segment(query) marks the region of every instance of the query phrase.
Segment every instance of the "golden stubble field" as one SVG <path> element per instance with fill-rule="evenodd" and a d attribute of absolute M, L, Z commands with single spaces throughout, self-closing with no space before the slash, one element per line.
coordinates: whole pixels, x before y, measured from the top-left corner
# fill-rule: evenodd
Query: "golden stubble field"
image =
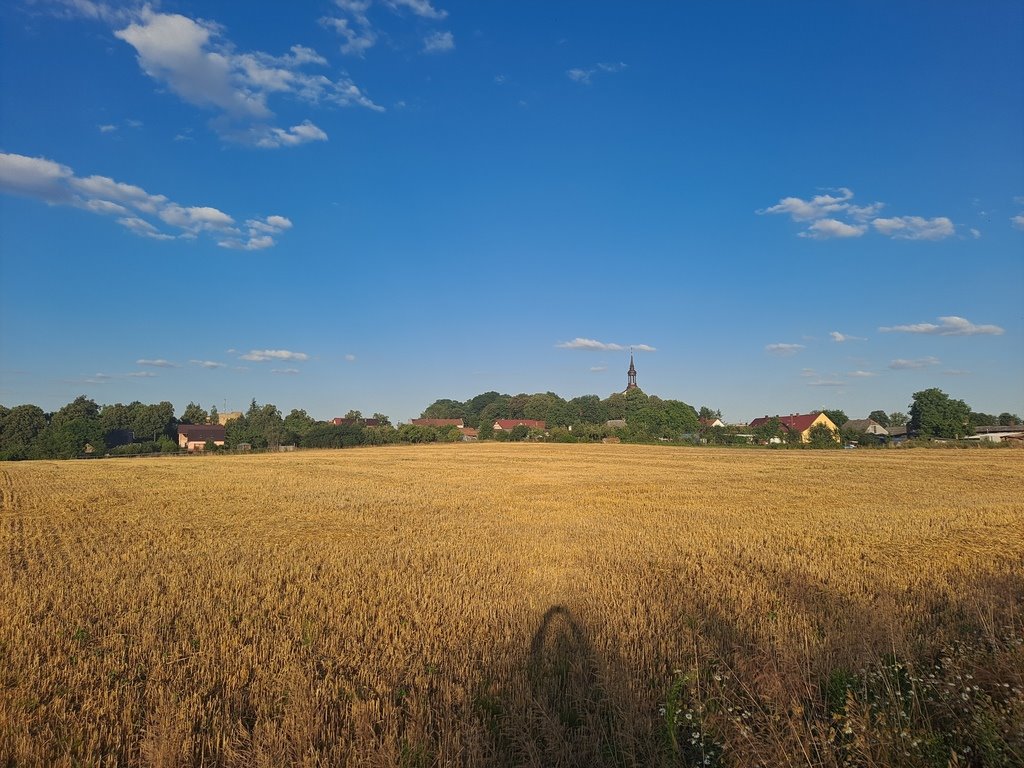
<path fill-rule="evenodd" d="M 16 463 L 0 466 L 0 766 L 250 766 L 1019 765 L 1024 759 L 1024 454 L 1017 451 L 754 451 L 599 445 L 485 444 L 399 447 L 254 456 Z"/>

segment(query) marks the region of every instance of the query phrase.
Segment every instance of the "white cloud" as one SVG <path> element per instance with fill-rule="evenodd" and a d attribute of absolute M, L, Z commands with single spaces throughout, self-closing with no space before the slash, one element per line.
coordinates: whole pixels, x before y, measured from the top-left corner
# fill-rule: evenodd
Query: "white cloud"
<path fill-rule="evenodd" d="M 575 82 L 586 84 L 590 84 L 594 75 L 600 73 L 617 73 L 627 68 L 626 64 L 622 62 L 616 63 L 598 63 L 589 68 L 572 68 L 566 71 L 567 77 Z"/>
<path fill-rule="evenodd" d="M 225 139 L 267 148 L 293 146 L 310 141 L 326 139 L 326 135 L 309 121 L 286 130 L 269 125 L 274 116 L 267 103 L 270 95 L 283 94 L 311 104 L 329 102 L 343 106 L 357 105 L 376 111 L 383 111 L 345 75 L 334 81 L 323 75 L 312 75 L 301 69 L 308 65 L 326 65 L 326 60 L 312 49 L 295 44 L 286 55 L 276 56 L 261 51 L 238 52 L 215 23 L 179 15 L 154 12 L 147 6 L 140 11 L 129 25 L 113 33 L 135 49 L 140 66 L 147 75 L 166 86 L 183 100 L 193 105 L 220 113 L 213 125 Z"/>
<path fill-rule="evenodd" d="M 253 350 L 240 356 L 242 360 L 257 362 L 263 362 L 273 360 L 284 360 L 305 361 L 309 359 L 308 354 L 300 352 L 295 352 L 287 350 Z"/>
<path fill-rule="evenodd" d="M 592 339 L 578 337 L 573 340 L 556 344 L 556 348 L 571 349 L 577 349 L 601 351 L 620 351 L 626 349 L 622 345 L 614 343 L 608 343 L 602 342 Z"/>
<path fill-rule="evenodd" d="M 1013 226 L 1018 229 L 1024 229 L 1024 213 L 1013 216 L 1010 220 Z"/>
<path fill-rule="evenodd" d="M 836 379 L 819 379 L 814 381 L 808 382 L 808 386 L 823 387 L 837 387 L 844 386 L 846 382 Z"/>
<path fill-rule="evenodd" d="M 970 234 L 973 239 L 979 239 L 983 236 L 979 229 L 974 228 L 970 228 L 969 231 Z M 1022 217 L 1022 221 L 1024 221 L 1024 217 Z"/>
<path fill-rule="evenodd" d="M 328 141 L 328 134 L 310 121 L 307 120 L 288 129 L 264 126 L 250 130 L 251 143 L 260 148 L 276 148 L 284 146 L 293 146 L 316 141 Z"/>
<path fill-rule="evenodd" d="M 645 344 L 636 344 L 634 345 L 630 345 L 629 347 L 631 351 L 646 352 L 655 352 L 656 348 L 652 346 Z"/>
<path fill-rule="evenodd" d="M 137 371 L 135 372 L 131 372 L 125 375 L 134 378 L 152 378 L 158 375 L 150 371 Z"/>
<path fill-rule="evenodd" d="M 283 375 L 295 375 L 300 373 L 299 369 L 293 368 L 285 368 L 283 369 L 272 369 L 271 372 L 272 374 Z"/>
<path fill-rule="evenodd" d="M 938 317 L 939 324 L 931 323 L 920 323 L 878 328 L 882 332 L 899 332 L 947 336 L 1000 335 L 1004 333 L 1004 329 L 995 325 L 977 325 L 964 318 L 956 316 Z"/>
<path fill-rule="evenodd" d="M 377 35 L 370 25 L 364 13 L 369 3 L 361 4 L 364 12 L 359 15 L 353 24 L 350 19 L 334 17 L 325 17 L 320 19 L 320 24 L 325 27 L 333 28 L 335 32 L 346 40 L 340 47 L 341 52 L 348 55 L 363 57 L 368 49 L 374 46 L 377 40 Z M 357 20 L 361 17 L 362 21 Z"/>
<path fill-rule="evenodd" d="M 97 126 L 101 133 L 108 133 L 117 131 L 117 126 L 112 124 L 105 124 Z"/>
<path fill-rule="evenodd" d="M 813 221 L 809 228 L 797 234 L 802 238 L 823 239 L 860 237 L 867 232 L 869 222 L 878 233 L 898 239 L 931 240 L 943 239 L 955 234 L 955 227 L 948 217 L 925 218 L 918 216 L 905 216 L 886 218 L 877 218 L 885 203 L 877 202 L 862 206 L 851 203 L 854 193 L 849 188 L 841 187 L 831 192 L 815 196 L 809 200 L 797 197 L 785 197 L 773 206 L 757 210 L 757 214 L 783 214 L 798 222 Z"/>
<path fill-rule="evenodd" d="M 393 9 L 404 8 L 421 17 L 430 19 L 439 20 L 446 18 L 448 15 L 447 11 L 435 8 L 429 0 L 385 0 L 386 4 Z"/>
<path fill-rule="evenodd" d="M 588 370 L 595 373 L 603 372 L 608 370 L 608 366 L 593 366 Z"/>
<path fill-rule="evenodd" d="M 949 369 L 942 371 L 942 375 L 953 376 L 959 376 L 970 375 L 970 371 L 959 369 Z"/>
<path fill-rule="evenodd" d="M 803 368 L 800 373 L 800 376 L 806 378 L 813 378 L 818 376 L 817 372 L 813 369 L 809 368 Z"/>
<path fill-rule="evenodd" d="M 137 186 L 116 181 L 108 177 L 96 175 L 85 177 L 77 177 L 71 168 L 44 158 L 0 153 L 0 192 L 38 199 L 51 205 L 68 205 L 97 214 L 117 216 L 116 222 L 137 235 L 158 240 L 191 239 L 204 232 L 219 235 L 223 247 L 255 249 L 269 247 L 275 244 L 274 236 L 292 227 L 291 221 L 279 215 L 247 220 L 245 233 L 238 229 L 233 217 L 212 206 L 182 206 L 161 195 L 154 195 Z M 147 217 L 151 217 L 161 224 L 178 229 L 176 233 L 167 232 Z"/>
<path fill-rule="evenodd" d="M 803 344 L 789 343 L 773 343 L 765 346 L 766 352 L 778 356 L 790 356 L 795 354 L 805 348 Z"/>
<path fill-rule="evenodd" d="M 877 376 L 877 374 L 873 372 L 861 370 L 857 370 L 847 373 L 848 377 L 856 378 L 868 378 Z"/>
<path fill-rule="evenodd" d="M 844 210 L 850 207 L 848 202 L 853 196 L 853 192 L 849 188 L 839 187 L 835 195 L 829 194 L 819 195 L 807 200 L 796 197 L 789 197 L 783 198 L 775 205 L 756 212 L 760 214 L 787 214 L 795 221 L 806 221 L 824 217 L 829 214 Z"/>
<path fill-rule="evenodd" d="M 135 364 L 142 366 L 148 366 L 162 368 L 177 368 L 178 365 L 165 359 L 138 359 Z"/>
<path fill-rule="evenodd" d="M 356 360 L 356 356 L 353 354 L 345 354 L 344 359 L 348 362 L 353 362 Z"/>
<path fill-rule="evenodd" d="M 837 343 L 842 343 L 848 341 L 862 341 L 866 338 L 844 334 L 837 331 L 833 331 L 829 334 L 833 341 Z"/>
<path fill-rule="evenodd" d="M 946 217 L 937 217 L 929 219 L 917 216 L 903 216 L 890 218 L 877 218 L 872 221 L 874 228 L 882 234 L 897 239 L 920 240 L 937 240 L 947 238 L 955 233 L 955 228 L 951 220 Z"/>
<path fill-rule="evenodd" d="M 806 231 L 802 232 L 797 236 L 815 239 L 848 238 L 862 236 L 868 227 L 864 224 L 852 225 L 830 218 L 816 220 Z"/>
<path fill-rule="evenodd" d="M 438 53 L 450 51 L 455 48 L 454 38 L 451 32 L 447 31 L 435 32 L 426 36 L 423 41 L 423 52 L 428 53 Z"/>
<path fill-rule="evenodd" d="M 227 367 L 225 363 L 215 361 L 194 359 L 189 361 L 192 364 L 208 369 L 218 369 Z"/>
<path fill-rule="evenodd" d="M 938 365 L 942 362 L 937 358 L 933 356 L 927 357 L 912 359 L 895 359 L 891 361 L 888 367 L 894 370 L 908 370 L 921 369 Z"/>

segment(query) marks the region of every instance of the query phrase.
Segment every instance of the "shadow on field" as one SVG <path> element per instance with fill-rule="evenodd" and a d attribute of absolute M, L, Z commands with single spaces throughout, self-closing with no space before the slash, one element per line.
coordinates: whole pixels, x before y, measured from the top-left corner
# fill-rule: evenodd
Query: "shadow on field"
<path fill-rule="evenodd" d="M 627 766 L 637 764 L 623 752 L 623 747 L 631 741 L 625 731 L 621 708 L 614 706 L 607 693 L 608 670 L 595 653 L 586 630 L 564 605 L 554 605 L 546 611 L 531 641 L 528 653 L 521 668 L 525 673 L 522 707 L 502 712 L 501 727 L 494 732 L 493 748 L 501 765 L 534 766 Z"/>

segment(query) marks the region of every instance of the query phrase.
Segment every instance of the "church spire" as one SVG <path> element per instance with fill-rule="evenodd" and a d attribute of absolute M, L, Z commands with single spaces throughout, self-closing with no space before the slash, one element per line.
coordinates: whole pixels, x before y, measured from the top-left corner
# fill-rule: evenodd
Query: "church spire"
<path fill-rule="evenodd" d="M 636 380 L 637 373 L 634 362 L 632 350 L 631 349 L 630 360 L 630 365 L 627 374 L 628 378 L 628 382 L 626 390 L 627 392 L 633 389 L 637 389 L 638 387 Z"/>

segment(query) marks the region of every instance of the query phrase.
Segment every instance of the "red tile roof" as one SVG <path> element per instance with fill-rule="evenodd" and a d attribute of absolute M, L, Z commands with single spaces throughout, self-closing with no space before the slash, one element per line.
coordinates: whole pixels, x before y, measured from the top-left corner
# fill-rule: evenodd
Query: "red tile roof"
<path fill-rule="evenodd" d="M 412 425 L 438 427 L 452 426 L 463 427 L 464 423 L 462 418 L 451 419 L 435 418 L 420 418 L 411 420 Z"/>
<path fill-rule="evenodd" d="M 529 428 L 546 429 L 546 422 L 542 420 L 518 419 L 500 419 L 495 422 L 495 428 L 499 428 L 503 430 L 509 430 L 519 425 L 525 426 Z"/>
<path fill-rule="evenodd" d="M 806 432 L 822 412 L 813 412 L 808 414 L 794 414 L 786 416 L 764 417 L 760 417 L 753 420 L 748 425 L 750 429 L 755 429 L 763 425 L 768 422 L 773 418 L 778 419 L 781 427 L 787 430 L 799 433 Z"/>

